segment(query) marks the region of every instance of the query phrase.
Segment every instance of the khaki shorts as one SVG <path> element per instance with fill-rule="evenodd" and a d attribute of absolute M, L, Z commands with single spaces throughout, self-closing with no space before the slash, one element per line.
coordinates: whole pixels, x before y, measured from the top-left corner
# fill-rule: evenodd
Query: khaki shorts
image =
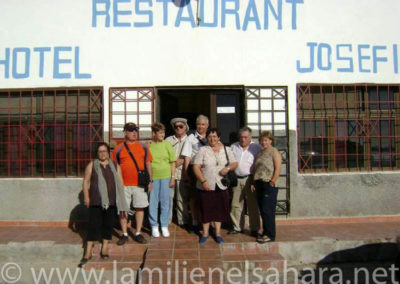
<path fill-rule="evenodd" d="M 126 201 L 128 205 L 129 206 L 130 206 L 132 201 L 132 207 L 135 208 L 144 208 L 148 207 L 149 204 L 148 199 L 148 195 L 145 191 L 144 188 L 136 186 L 125 186 L 124 189 Z"/>

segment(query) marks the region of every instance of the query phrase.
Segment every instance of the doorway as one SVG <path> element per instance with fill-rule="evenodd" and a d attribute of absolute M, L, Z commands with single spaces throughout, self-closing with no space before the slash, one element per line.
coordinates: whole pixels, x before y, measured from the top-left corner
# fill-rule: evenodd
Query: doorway
<path fill-rule="evenodd" d="M 275 139 L 275 146 L 282 154 L 282 169 L 278 185 L 279 189 L 276 214 L 288 215 L 290 211 L 290 173 L 288 111 L 288 86 L 263 86 L 173 87 L 149 87 L 122 87 L 109 89 L 110 107 L 110 131 L 109 135 L 110 143 L 115 145 L 123 140 L 123 127 L 126 122 L 134 122 L 140 126 L 140 140 L 151 140 L 151 126 L 154 121 L 161 121 L 167 126 L 167 135 L 171 135 L 173 132 L 169 122 L 174 117 L 182 116 L 188 119 L 191 129 L 195 129 L 195 120 L 198 114 L 203 114 L 209 117 L 211 126 L 218 126 L 222 133 L 222 141 L 227 145 L 236 140 L 236 134 L 238 129 L 246 124 L 253 130 L 253 139 L 256 143 L 258 137 L 262 130 L 271 130 Z"/>
<path fill-rule="evenodd" d="M 187 118 L 190 129 L 195 130 L 196 126 L 196 119 L 198 115 L 202 114 L 208 117 L 210 121 L 210 127 L 217 127 L 221 132 L 221 141 L 228 146 L 237 140 L 237 132 L 244 124 L 244 91 L 243 87 L 238 87 L 234 88 L 157 88 L 156 113 L 157 120 L 165 124 L 167 129 L 166 135 L 173 135 L 173 130 L 169 123 L 172 118 L 177 117 Z"/>

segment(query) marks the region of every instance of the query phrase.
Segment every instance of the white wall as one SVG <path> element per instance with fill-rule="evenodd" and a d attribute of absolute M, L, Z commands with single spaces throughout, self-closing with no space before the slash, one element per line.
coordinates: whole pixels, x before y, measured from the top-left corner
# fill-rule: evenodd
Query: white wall
<path fill-rule="evenodd" d="M 212 22 L 214 10 L 211 4 L 218 3 L 218 22 L 215 27 L 192 27 L 189 21 L 183 21 L 175 28 L 175 22 L 180 8 L 168 0 L 168 24 L 163 25 L 164 9 L 163 3 L 152 0 L 119 0 L 118 10 L 131 14 L 117 17 L 118 21 L 126 23 L 132 27 L 117 27 L 113 23 L 113 6 L 118 0 L 2 0 L 0 4 L 1 15 L 0 20 L 0 88 L 79 86 L 105 86 L 104 95 L 108 95 L 108 87 L 186 85 L 283 85 L 289 87 L 290 129 L 296 129 L 296 82 L 341 83 L 367 82 L 376 83 L 399 83 L 398 64 L 393 49 L 400 55 L 398 20 L 400 5 L 399 0 L 296 0 L 303 3 L 292 4 L 294 0 L 240 0 L 239 13 L 240 30 L 236 29 L 234 15 L 227 15 L 226 27 L 222 27 L 221 5 L 233 10 L 236 0 L 213 0 L 199 1 L 205 5 L 204 21 Z M 302 69 L 309 65 L 309 42 L 326 43 L 332 48 L 331 69 L 326 71 L 315 68 L 314 72 L 301 73 L 296 66 L 298 60 Z M 60 51 L 60 59 L 71 59 L 71 63 L 61 63 L 59 73 L 69 73 L 72 78 L 62 79 L 54 77 L 54 47 L 69 47 L 71 51 Z M 282 28 L 278 29 L 278 22 L 270 11 L 268 29 L 264 29 L 264 3 L 276 8 L 282 3 Z M 105 16 L 96 17 L 97 27 L 93 27 L 93 6 L 102 11 L 106 6 L 99 2 L 110 2 L 110 27 L 105 27 Z M 261 28 L 257 30 L 255 21 L 249 21 L 247 31 L 243 30 L 246 11 L 252 4 L 256 6 Z M 352 58 L 354 65 L 352 72 L 338 72 L 338 68 L 349 68 L 349 59 L 337 60 L 336 49 L 337 44 L 351 44 L 352 52 L 347 45 L 340 48 L 340 56 Z M 29 73 L 26 68 L 25 49 L 18 51 L 16 77 L 13 73 L 14 50 L 19 47 L 28 48 L 31 55 Z M 142 11 L 152 11 L 153 23 L 148 27 L 133 27 L 133 23 L 148 22 L 148 16 L 137 14 L 136 1 Z M 74 48 L 79 46 L 79 73 L 91 75 L 89 79 L 76 78 L 74 67 Z M 43 52 L 43 77 L 39 75 L 40 65 L 39 52 L 33 48 L 50 47 L 50 51 Z M 388 62 L 377 62 L 376 74 L 373 70 L 373 59 L 374 45 L 377 58 L 386 57 Z M 9 65 L 9 79 L 5 75 L 6 48 L 10 50 Z M 369 46 L 361 47 L 361 55 L 367 57 L 361 61 L 364 72 L 360 71 L 358 47 L 361 43 Z M 108 100 L 105 98 L 105 131 L 108 131 Z M 198 0 L 191 0 L 191 7 L 195 16 Z M 183 17 L 189 17 L 188 6 L 184 6 L 181 10 Z M 322 67 L 326 67 L 329 62 L 323 58 Z M 321 49 L 326 56 L 327 46 Z M 293 8 L 297 18 L 293 18 Z"/>

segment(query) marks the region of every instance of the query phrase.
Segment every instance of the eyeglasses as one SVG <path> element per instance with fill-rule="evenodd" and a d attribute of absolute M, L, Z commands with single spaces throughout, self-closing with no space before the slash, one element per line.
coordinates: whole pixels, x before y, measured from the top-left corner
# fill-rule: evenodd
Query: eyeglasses
<path fill-rule="evenodd" d="M 174 129 L 179 129 L 177 128 L 182 129 L 186 126 L 182 125 L 176 125 L 175 124 Z"/>

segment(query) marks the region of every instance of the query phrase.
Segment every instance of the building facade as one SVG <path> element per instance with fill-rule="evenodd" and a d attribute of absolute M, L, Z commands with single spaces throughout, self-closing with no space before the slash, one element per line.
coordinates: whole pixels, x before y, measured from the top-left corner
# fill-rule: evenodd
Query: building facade
<path fill-rule="evenodd" d="M 105 141 L 114 145 L 123 138 L 122 130 L 123 124 L 130 121 L 139 124 L 141 140 L 150 138 L 150 125 L 158 120 L 169 126 L 170 119 L 177 116 L 188 118 L 192 128 L 199 113 L 207 115 L 212 125 L 221 128 L 223 141 L 228 144 L 236 140 L 237 130 L 244 125 L 251 126 L 255 140 L 261 130 L 272 130 L 276 138 L 276 147 L 282 152 L 284 163 L 279 181 L 278 213 L 291 218 L 387 215 L 398 215 L 400 154 L 400 77 L 399 72 L 400 32 L 397 26 L 400 3 L 394 0 L 337 1 L 319 0 L 80 0 L 42 1 L 1 1 L 0 66 L 0 214 L 2 221 L 63 221 L 74 218 L 80 204 L 81 178 L 85 167 L 92 157 L 96 142 Z"/>

